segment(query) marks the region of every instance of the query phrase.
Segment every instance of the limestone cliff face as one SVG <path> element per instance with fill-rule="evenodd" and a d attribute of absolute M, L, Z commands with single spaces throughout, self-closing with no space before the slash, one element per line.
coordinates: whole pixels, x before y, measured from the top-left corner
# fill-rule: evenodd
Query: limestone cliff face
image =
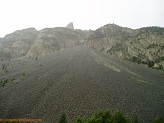
<path fill-rule="evenodd" d="M 91 35 L 85 40 L 85 45 L 90 46 L 88 47 L 94 48 L 103 52 L 108 53 L 112 55 L 114 55 L 124 59 L 130 60 L 134 62 L 146 64 L 150 64 L 151 61 L 152 63 L 151 67 L 160 68 L 164 68 L 164 63 L 163 65 L 164 57 L 164 28 L 156 27 L 148 27 L 134 30 L 127 28 L 120 27 L 116 25 L 112 24 L 108 24 L 98 29 Z"/>
<path fill-rule="evenodd" d="M 114 24 L 108 24 L 94 31 L 94 33 L 92 34 L 86 39 L 84 44 L 88 46 L 89 47 L 105 52 L 107 52 L 110 48 L 111 50 L 112 46 L 118 43 L 120 43 L 127 40 L 129 37 L 133 36 L 135 32 L 132 33 L 132 29 L 126 28 L 121 27 Z"/>
<path fill-rule="evenodd" d="M 20 57 L 26 55 L 26 54 L 35 40 L 37 36 L 38 32 L 36 29 L 32 28 L 28 28 L 28 29 L 19 30 L 7 35 L 2 39 L 1 38 L 0 45 L 0 51 L 2 52 L 0 58 L 1 60 L 7 58 L 15 58 Z M 8 55 L 3 55 L 6 54 Z"/>
<path fill-rule="evenodd" d="M 151 66 L 158 69 L 159 68 L 164 68 L 164 63 L 163 65 L 164 59 L 164 29 L 162 28 L 156 27 L 152 27 L 150 28 L 143 28 L 139 29 L 139 31 L 137 35 L 135 35 L 135 37 L 128 40 L 128 42 L 120 44 L 120 48 L 121 46 L 123 50 L 124 49 L 126 48 L 127 50 L 123 52 L 120 50 L 118 50 L 117 46 L 113 47 L 113 49 L 111 49 L 110 53 L 115 55 L 116 54 L 119 52 L 122 52 L 122 56 L 120 55 L 121 56 L 117 55 L 120 57 L 134 61 L 138 63 L 148 64 L 151 61 L 155 63 Z M 123 46 L 124 44 L 124 48 Z M 116 50 L 113 50 L 114 49 Z"/>
<path fill-rule="evenodd" d="M 68 48 L 79 45 L 80 41 L 85 37 L 85 35 L 73 30 L 71 30 L 67 28 L 59 27 L 55 27 L 57 28 L 46 28 L 40 31 L 35 41 L 31 47 L 27 54 L 28 57 L 32 57 L 35 56 L 48 54 L 55 51 L 61 50 L 67 48 Z"/>
<path fill-rule="evenodd" d="M 94 31 L 82 30 L 78 29 L 74 29 L 73 24 L 74 23 L 70 23 L 66 28 L 62 27 L 50 28 L 46 28 L 39 31 L 33 28 L 30 28 L 16 31 L 12 33 L 7 35 L 3 38 L 0 38 L 0 60 L 11 58 L 15 58 L 25 56 L 31 57 L 35 57 L 39 55 L 44 55 L 60 50 L 62 50 L 66 48 L 70 48 L 79 45 L 85 45 L 92 48 L 102 51 L 102 52 L 117 56 L 123 59 L 131 60 L 131 61 L 139 63 L 146 64 L 149 66 L 156 68 L 164 68 L 164 28 L 156 27 L 148 27 L 134 30 L 129 28 L 121 27 L 117 25 L 113 24 L 108 24 Z"/>
<path fill-rule="evenodd" d="M 3 38 L 0 38 L 0 60 L 4 60 L 7 59 L 20 57 L 24 56 L 33 57 L 31 56 L 45 55 L 50 53 L 53 52 L 67 48 L 68 48 L 79 45 L 82 40 L 86 38 L 89 34 L 90 31 L 85 31 L 78 29 L 79 30 L 75 30 L 72 28 L 57 27 L 55 28 L 46 28 L 39 31 L 33 28 L 30 28 L 16 31 L 12 33 L 7 35 Z M 72 26 L 67 26 L 70 27 Z"/>

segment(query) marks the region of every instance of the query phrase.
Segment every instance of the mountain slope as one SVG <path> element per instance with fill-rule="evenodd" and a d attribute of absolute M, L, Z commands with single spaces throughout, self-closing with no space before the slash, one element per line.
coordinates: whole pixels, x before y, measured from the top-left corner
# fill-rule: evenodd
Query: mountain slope
<path fill-rule="evenodd" d="M 79 45 L 81 40 L 83 40 L 85 38 L 85 34 L 81 33 L 78 32 L 73 30 L 61 27 L 57 27 L 55 28 L 46 28 L 40 31 L 35 41 L 31 47 L 27 54 L 28 57 L 34 56 L 43 55 L 51 53 L 55 51 L 61 50 L 67 48 L 73 47 Z"/>
<path fill-rule="evenodd" d="M 134 30 L 127 28 L 121 27 L 114 24 L 108 24 L 98 29 L 91 35 L 85 40 L 85 45 L 90 47 L 119 57 L 123 59 L 127 59 L 138 63 L 146 64 L 149 66 L 150 63 L 154 63 L 150 66 L 159 69 L 163 69 L 164 67 L 164 28 L 156 27 L 147 27 L 139 29 Z"/>
<path fill-rule="evenodd" d="M 16 31 L 12 33 L 7 35 L 3 38 L 0 38 L 0 60 L 4 60 L 13 58 L 24 57 L 22 56 L 35 57 L 41 55 L 45 55 L 56 51 L 61 50 L 79 45 L 82 40 L 89 36 L 90 32 L 91 31 L 83 30 L 85 31 L 78 29 L 74 30 L 72 26 L 73 26 L 73 23 L 70 23 L 67 28 L 62 27 L 48 28 L 43 29 L 39 31 L 33 28 L 30 28 Z"/>
<path fill-rule="evenodd" d="M 0 79 L 8 79 L 8 83 L 4 86 L 0 87 L 0 116 L 3 118 L 42 118 L 44 122 L 51 123 L 53 120 L 55 123 L 64 111 L 67 115 L 69 122 L 79 115 L 84 116 L 88 116 L 99 109 L 114 109 L 119 108 L 125 113 L 131 115 L 137 115 L 146 122 L 150 122 L 156 115 L 163 116 L 164 112 L 163 100 L 164 98 L 164 76 L 162 71 L 155 70 L 129 62 L 121 60 L 115 57 L 106 55 L 102 53 L 84 46 L 79 46 L 60 51 L 41 57 L 36 60 L 22 58 L 0 63 L 1 68 L 5 62 L 7 68 L 4 70 L 0 70 L 1 74 Z M 3 72 L 8 69 L 7 73 Z"/>
<path fill-rule="evenodd" d="M 28 28 L 28 29 L 19 30 L 5 36 L 4 38 L 0 39 L 0 50 L 1 54 L 0 56 L 0 60 L 4 59 L 15 58 L 25 56 L 28 51 L 33 43 L 37 36 L 38 31 L 36 29 L 32 28 Z"/>
<path fill-rule="evenodd" d="M 111 54 L 117 55 L 117 56 L 131 60 L 132 60 L 135 62 L 146 64 L 150 65 L 149 64 L 150 60 L 151 61 L 155 63 L 153 67 L 159 68 L 161 66 L 163 69 L 164 67 L 164 30 L 163 28 L 155 27 L 148 27 L 146 28 L 141 28 L 135 37 L 132 38 L 127 41 L 126 43 L 124 42 L 120 44 L 115 45 L 112 49 L 108 51 Z"/>
<path fill-rule="evenodd" d="M 108 24 L 104 26 L 99 28 L 98 29 L 94 31 L 94 33 L 89 36 L 85 41 L 85 45 L 98 50 L 107 52 L 112 46 L 118 43 L 124 42 L 125 41 L 129 38 L 134 36 L 136 32 L 135 33 L 132 29 L 128 28 L 124 28 L 114 24 Z"/>

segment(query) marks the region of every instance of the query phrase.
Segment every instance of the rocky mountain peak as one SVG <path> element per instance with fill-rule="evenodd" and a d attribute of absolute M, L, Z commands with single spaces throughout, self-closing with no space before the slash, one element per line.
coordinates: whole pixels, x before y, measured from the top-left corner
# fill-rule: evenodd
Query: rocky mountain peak
<path fill-rule="evenodd" d="M 30 39 L 34 37 L 36 37 L 36 36 L 38 32 L 35 28 L 28 28 L 26 29 L 18 30 L 10 34 L 8 34 L 3 38 L 11 40 L 16 40 L 29 39 L 30 37 Z"/>
<path fill-rule="evenodd" d="M 71 22 L 65 27 L 72 30 L 74 30 L 73 22 Z"/>

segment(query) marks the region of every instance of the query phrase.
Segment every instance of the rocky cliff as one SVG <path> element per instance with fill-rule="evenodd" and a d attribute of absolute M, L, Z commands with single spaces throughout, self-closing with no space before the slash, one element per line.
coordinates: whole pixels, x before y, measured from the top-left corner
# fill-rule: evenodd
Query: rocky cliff
<path fill-rule="evenodd" d="M 118 43 L 120 43 L 126 41 L 128 38 L 133 37 L 134 33 L 135 34 L 132 29 L 128 28 L 124 28 L 114 24 L 108 24 L 94 31 L 94 33 L 89 36 L 85 41 L 85 45 L 86 45 L 92 48 L 102 51 L 107 52 L 110 48 L 111 50 L 112 46 Z"/>
<path fill-rule="evenodd" d="M 0 38 L 0 60 L 4 60 L 6 59 L 22 57 L 22 56 L 35 57 L 39 55 L 43 55 L 60 50 L 67 48 L 68 48 L 79 45 L 81 41 L 87 37 L 88 37 L 91 31 L 89 31 L 85 30 L 85 31 L 78 29 L 74 30 L 73 23 L 69 23 L 67 27 L 63 28 L 65 27 L 46 28 L 39 31 L 33 28 L 23 29 L 24 30 L 19 30 L 7 35 L 3 38 Z"/>
<path fill-rule="evenodd" d="M 35 40 L 37 36 L 38 32 L 35 28 L 29 28 L 27 29 L 19 30 L 7 35 L 3 38 L 0 39 L 0 58 L 1 60 L 9 58 L 15 58 L 23 56 L 25 56 L 28 51 Z"/>
<path fill-rule="evenodd" d="M 147 27 L 139 29 L 133 30 L 133 29 L 121 27 L 114 24 L 108 24 L 98 29 L 84 41 L 86 46 L 96 49 L 109 54 L 117 56 L 123 59 L 129 60 L 135 62 L 145 64 L 151 67 L 159 69 L 164 68 L 164 28 L 156 27 Z"/>
<path fill-rule="evenodd" d="M 74 27 L 72 22 L 70 23 L 65 27 L 72 30 L 74 30 Z"/>
<path fill-rule="evenodd" d="M 46 28 L 40 31 L 35 41 L 31 47 L 27 54 L 28 57 L 48 54 L 55 51 L 61 50 L 67 48 L 68 48 L 79 45 L 80 41 L 84 39 L 86 35 L 84 34 L 86 33 L 80 33 L 76 31 L 61 27 L 57 27 L 55 28 Z"/>
<path fill-rule="evenodd" d="M 69 23 L 67 27 L 46 28 L 39 31 L 33 28 L 30 28 L 16 31 L 12 33 L 7 35 L 3 38 L 0 38 L 0 60 L 25 56 L 31 57 L 35 57 L 41 55 L 45 55 L 56 51 L 65 49 L 66 48 L 70 48 L 79 45 L 85 45 L 89 47 L 93 48 L 108 54 L 117 56 L 123 59 L 129 60 L 140 64 L 145 64 L 151 67 L 158 69 L 164 69 L 164 28 L 156 27 L 148 27 L 137 29 L 132 29 L 124 27 L 121 27 L 115 24 L 108 24 L 99 28 L 96 31 L 75 29 L 74 30 L 73 23 Z"/>

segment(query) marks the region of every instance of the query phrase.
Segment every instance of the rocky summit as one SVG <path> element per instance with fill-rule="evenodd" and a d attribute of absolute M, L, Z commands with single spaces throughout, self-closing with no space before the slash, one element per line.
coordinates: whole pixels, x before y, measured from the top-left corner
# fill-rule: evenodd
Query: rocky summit
<path fill-rule="evenodd" d="M 139 64 L 143 64 L 156 69 L 164 69 L 164 28 L 158 27 L 146 27 L 138 29 L 133 29 L 125 27 L 121 27 L 115 24 L 108 24 L 103 26 L 99 28 L 94 31 L 90 30 L 85 30 L 75 29 L 72 22 L 65 27 L 46 28 L 39 31 L 33 28 L 30 28 L 16 31 L 12 33 L 7 35 L 3 38 L 0 39 L 0 60 L 22 57 L 22 56 L 33 57 L 44 55 L 61 50 L 79 45 L 85 45 L 91 48 L 96 49 L 107 54 L 116 56 L 123 59 L 138 63 Z"/>
<path fill-rule="evenodd" d="M 72 30 L 74 30 L 73 22 L 70 23 L 65 27 Z"/>
<path fill-rule="evenodd" d="M 164 67 L 164 28 L 156 27 L 147 27 L 139 29 L 135 29 L 135 30 L 129 28 L 121 27 L 117 25 L 113 24 L 108 24 L 94 31 L 94 33 L 89 36 L 85 41 L 85 45 L 111 55 L 118 56 L 118 57 L 123 59 L 132 61 L 140 64 L 144 64 L 157 69 L 163 69 Z"/>

